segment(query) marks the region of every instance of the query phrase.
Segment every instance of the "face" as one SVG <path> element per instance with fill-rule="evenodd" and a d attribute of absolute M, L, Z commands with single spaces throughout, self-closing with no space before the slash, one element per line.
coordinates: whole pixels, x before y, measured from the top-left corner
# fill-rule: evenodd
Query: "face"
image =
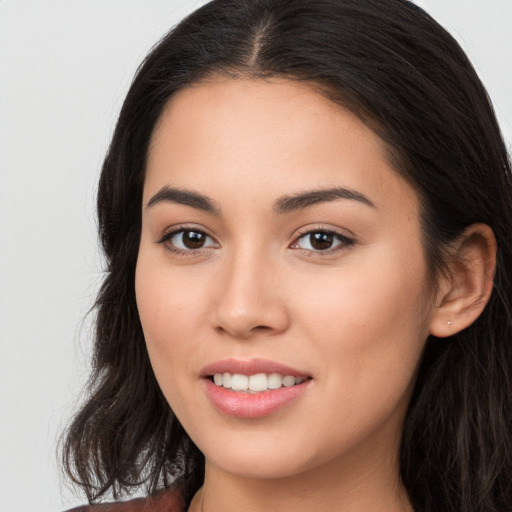
<path fill-rule="evenodd" d="M 422 243 L 416 192 L 389 166 L 382 141 L 356 117 L 302 85 L 282 80 L 217 80 L 179 91 L 167 106 L 152 138 L 144 188 L 142 231 L 136 276 L 136 296 L 147 347 L 157 380 L 174 413 L 213 467 L 238 475 L 270 478 L 287 477 L 333 465 L 342 466 L 355 459 L 361 464 L 395 458 L 402 424 L 433 310 Z"/>

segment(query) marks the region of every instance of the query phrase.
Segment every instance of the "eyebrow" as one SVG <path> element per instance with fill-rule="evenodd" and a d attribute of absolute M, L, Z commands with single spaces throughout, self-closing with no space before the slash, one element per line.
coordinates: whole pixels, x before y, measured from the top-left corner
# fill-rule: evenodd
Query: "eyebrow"
<path fill-rule="evenodd" d="M 309 191 L 289 196 L 284 196 L 276 201 L 274 208 L 275 212 L 280 214 L 306 208 L 313 205 L 324 202 L 329 202 L 341 199 L 345 199 L 357 201 L 370 207 L 376 208 L 373 202 L 361 193 L 351 189 L 342 187 L 333 187 L 335 188 Z"/>
<path fill-rule="evenodd" d="M 303 209 L 316 204 L 324 202 L 329 202 L 340 199 L 345 199 L 357 201 L 370 207 L 376 208 L 373 202 L 361 193 L 351 189 L 342 187 L 333 187 L 335 188 L 309 191 L 279 198 L 274 205 L 274 212 L 280 214 L 288 213 L 296 210 Z M 210 198 L 204 195 L 192 191 L 165 186 L 150 198 L 146 206 L 148 208 L 163 202 L 170 202 L 187 206 L 217 215 L 220 215 L 220 210 L 214 201 Z"/>
<path fill-rule="evenodd" d="M 163 202 L 168 202 L 180 204 L 211 213 L 220 214 L 220 210 L 216 205 L 214 201 L 208 197 L 188 190 L 173 188 L 164 185 L 156 194 L 151 197 L 146 206 L 148 208 Z"/>

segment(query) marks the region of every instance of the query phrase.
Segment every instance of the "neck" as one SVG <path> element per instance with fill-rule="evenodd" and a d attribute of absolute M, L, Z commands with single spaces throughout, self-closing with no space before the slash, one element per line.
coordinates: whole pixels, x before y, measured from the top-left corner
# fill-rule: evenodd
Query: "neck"
<path fill-rule="evenodd" d="M 190 507 L 189 512 L 237 512 L 241 510 L 248 512 L 309 512 L 313 511 L 318 512 L 409 512 L 413 511 L 404 488 L 400 481 L 397 461 L 375 458 L 370 466 L 363 467 L 359 464 L 339 464 L 340 461 L 332 461 L 327 465 L 296 475 L 277 479 L 251 478 L 231 474 L 207 462 L 204 485 L 197 494 Z"/>

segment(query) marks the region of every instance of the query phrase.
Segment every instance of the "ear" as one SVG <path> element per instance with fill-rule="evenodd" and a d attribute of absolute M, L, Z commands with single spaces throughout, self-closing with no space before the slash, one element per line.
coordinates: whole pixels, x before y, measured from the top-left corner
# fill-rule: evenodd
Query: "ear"
<path fill-rule="evenodd" d="M 436 305 L 430 323 L 430 334 L 439 337 L 446 337 L 461 331 L 473 323 L 484 309 L 491 295 L 496 265 L 497 244 L 493 231 L 487 224 L 473 224 L 466 229 L 453 245 L 449 252 L 448 271 L 446 276 L 440 279 L 436 301 Z"/>

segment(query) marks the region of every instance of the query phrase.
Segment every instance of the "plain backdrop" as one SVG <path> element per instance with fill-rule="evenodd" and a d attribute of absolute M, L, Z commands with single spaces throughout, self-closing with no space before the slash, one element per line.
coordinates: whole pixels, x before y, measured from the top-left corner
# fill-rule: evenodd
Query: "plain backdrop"
<path fill-rule="evenodd" d="M 0 510 L 12 512 L 57 512 L 83 502 L 84 498 L 70 493 L 60 479 L 56 461 L 57 438 L 72 413 L 87 376 L 90 347 L 90 321 L 85 318 L 102 278 L 102 261 L 96 243 L 94 204 L 98 174 L 122 100 L 135 70 L 147 51 L 170 27 L 205 1 L 164 0 L 0 0 Z M 417 2 L 453 33 L 470 56 L 490 94 L 509 144 L 512 138 L 512 0 L 425 0 Z"/>

